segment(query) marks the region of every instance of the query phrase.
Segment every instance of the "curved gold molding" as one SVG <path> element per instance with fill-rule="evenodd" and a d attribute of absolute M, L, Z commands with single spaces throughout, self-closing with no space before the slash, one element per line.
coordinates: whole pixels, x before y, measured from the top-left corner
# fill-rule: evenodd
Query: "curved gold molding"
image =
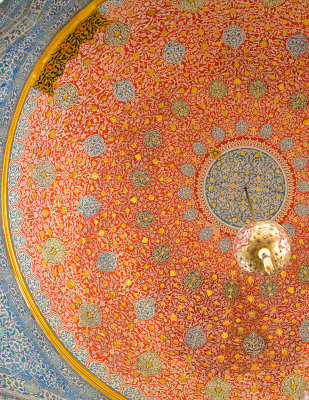
<path fill-rule="evenodd" d="M 13 117 L 8 136 L 4 153 L 2 177 L 1 202 L 1 208 L 4 233 L 10 261 L 16 278 L 22 293 L 30 309 L 46 335 L 57 350 L 70 365 L 86 380 L 100 391 L 114 400 L 128 400 L 124 396 L 112 389 L 93 374 L 72 355 L 55 334 L 41 313 L 34 300 L 30 292 L 24 279 L 18 263 L 13 244 L 9 226 L 7 194 L 8 186 L 8 173 L 11 148 L 18 120 L 25 100 L 30 89 L 33 85 L 50 56 L 66 37 L 77 27 L 80 22 L 96 10 L 97 7 L 103 0 L 94 0 L 74 17 L 56 36 L 46 49 L 38 61 L 25 86 L 19 100 Z"/>

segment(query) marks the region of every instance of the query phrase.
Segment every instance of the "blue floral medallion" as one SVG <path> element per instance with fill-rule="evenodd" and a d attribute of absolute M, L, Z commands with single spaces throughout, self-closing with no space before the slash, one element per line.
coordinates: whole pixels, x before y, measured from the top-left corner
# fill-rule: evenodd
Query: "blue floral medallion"
<path fill-rule="evenodd" d="M 134 311 L 137 319 L 143 320 L 147 320 L 152 319 L 155 313 L 155 303 L 154 299 L 150 298 L 139 299 L 135 304 L 134 309 Z"/>
<path fill-rule="evenodd" d="M 224 151 L 218 159 L 214 159 L 209 165 L 202 168 L 198 181 L 198 197 L 205 212 L 209 211 L 212 216 L 226 226 L 234 229 L 238 229 L 247 224 L 251 217 L 250 210 L 247 203 L 244 188 L 246 186 L 252 199 L 256 215 L 258 219 L 273 219 L 281 211 L 285 204 L 288 193 L 288 182 L 286 174 L 281 164 L 270 153 L 265 150 L 255 146 L 237 146 Z M 228 246 L 222 242 L 220 245 L 221 250 L 227 251 Z"/>
<path fill-rule="evenodd" d="M 299 331 L 299 335 L 303 341 L 304 340 L 305 342 L 309 342 L 309 321 L 305 319 L 304 319 L 302 323 Z"/>
<path fill-rule="evenodd" d="M 115 98 L 119 101 L 124 102 L 132 100 L 135 96 L 135 88 L 132 82 L 128 80 L 122 80 L 114 83 L 113 91 Z"/>
<path fill-rule="evenodd" d="M 83 216 L 87 218 L 90 218 L 95 215 L 101 206 L 101 203 L 94 196 L 90 195 L 85 195 L 87 196 L 82 197 L 78 203 L 77 206 L 77 211 Z"/>
<path fill-rule="evenodd" d="M 167 42 L 163 49 L 163 59 L 169 63 L 176 64 L 180 64 L 182 61 L 185 54 L 185 46 L 178 42 L 169 41 L 171 42 Z"/>
<path fill-rule="evenodd" d="M 185 336 L 185 340 L 188 346 L 192 349 L 197 349 L 202 347 L 206 342 L 206 335 L 202 328 L 200 326 L 196 326 L 196 327 L 191 328 L 186 332 Z"/>
<path fill-rule="evenodd" d="M 292 57 L 296 57 L 297 56 L 305 53 L 308 49 L 308 41 L 306 37 L 302 34 L 297 34 L 290 36 L 287 40 L 286 45 L 287 49 Z"/>
<path fill-rule="evenodd" d="M 245 40 L 246 36 L 245 33 L 243 29 L 235 25 L 232 25 L 227 28 L 224 31 L 223 36 L 222 34 L 222 39 L 225 44 L 233 49 L 237 49 L 242 45 Z"/>
<path fill-rule="evenodd" d="M 99 255 L 97 259 L 97 263 L 96 264 L 97 268 L 105 272 L 110 272 L 114 271 L 117 267 L 118 260 L 119 256 L 115 253 L 110 251 L 102 251 Z"/>
<path fill-rule="evenodd" d="M 106 146 L 101 136 L 97 134 L 87 137 L 87 138 L 83 143 L 84 150 L 86 154 L 90 157 L 94 157 L 98 156 L 105 151 Z"/>

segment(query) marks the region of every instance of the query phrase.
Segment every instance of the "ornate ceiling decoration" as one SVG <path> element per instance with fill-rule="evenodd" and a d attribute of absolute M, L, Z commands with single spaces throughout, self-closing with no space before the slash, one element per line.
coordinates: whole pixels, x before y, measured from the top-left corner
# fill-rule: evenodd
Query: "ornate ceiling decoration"
<path fill-rule="evenodd" d="M 128 1 L 105 12 L 110 25 L 97 31 L 90 41 L 81 45 L 78 56 L 67 63 L 63 73 L 54 84 L 53 95 L 31 89 L 21 113 L 13 141 L 8 172 L 8 213 L 12 238 L 20 270 L 37 305 L 57 337 L 78 360 L 100 379 L 129 398 L 154 400 L 207 398 L 215 400 L 261 398 L 268 400 L 293 398 L 305 391 L 308 372 L 309 321 L 307 299 L 309 266 L 305 244 L 308 237 L 308 126 L 307 99 L 309 83 L 307 25 L 308 2 L 286 1 L 226 1 L 158 1 L 154 4 Z M 233 256 L 233 242 L 238 229 L 251 218 L 244 190 L 245 184 L 249 190 L 258 218 L 274 219 L 285 227 L 293 242 L 292 260 L 288 269 L 270 278 L 248 275 L 237 266 Z"/>

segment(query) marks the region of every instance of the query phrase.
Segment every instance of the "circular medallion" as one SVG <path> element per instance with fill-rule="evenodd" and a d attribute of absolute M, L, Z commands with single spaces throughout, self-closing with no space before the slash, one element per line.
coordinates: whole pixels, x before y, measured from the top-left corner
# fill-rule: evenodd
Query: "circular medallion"
<path fill-rule="evenodd" d="M 305 108 L 308 102 L 308 100 L 306 94 L 303 92 L 295 92 L 297 93 L 293 93 L 290 97 L 290 102 L 291 108 L 297 110 Z"/>
<path fill-rule="evenodd" d="M 181 9 L 188 12 L 194 13 L 198 11 L 202 8 L 205 1 L 206 0 L 178 0 L 178 4 Z"/>
<path fill-rule="evenodd" d="M 147 320 L 152 319 L 155 313 L 155 303 L 154 299 L 150 298 L 139 299 L 135 304 L 134 309 L 134 311 L 137 319 L 143 320 Z"/>
<path fill-rule="evenodd" d="M 107 44 L 111 45 L 112 46 L 120 46 L 125 44 L 128 42 L 130 35 L 130 28 L 126 23 L 118 22 L 116 23 L 112 23 L 111 25 L 107 27 L 106 32 L 104 37 Z"/>
<path fill-rule="evenodd" d="M 301 395 L 306 389 L 307 384 L 306 379 L 298 375 L 294 374 L 290 374 L 290 375 L 286 377 L 283 381 L 281 385 L 281 390 L 284 395 L 291 398 L 295 398 Z"/>
<path fill-rule="evenodd" d="M 226 399 L 230 396 L 231 390 L 230 386 L 228 382 L 221 378 L 213 378 L 206 384 L 206 388 L 205 389 L 208 396 L 213 400 L 222 400 Z"/>
<path fill-rule="evenodd" d="M 250 83 L 249 90 L 250 94 L 256 99 L 258 99 L 262 97 L 266 94 L 267 90 L 267 85 L 262 80 L 258 79 Z"/>
<path fill-rule="evenodd" d="M 234 229 L 239 229 L 251 220 L 251 213 L 246 198 L 244 187 L 247 186 L 256 215 L 257 219 L 273 219 L 279 214 L 285 205 L 288 197 L 288 180 L 286 172 L 283 167 L 281 162 L 269 152 L 259 147 L 253 146 L 236 146 L 223 151 L 220 157 L 211 161 L 209 165 L 205 164 L 200 171 L 198 179 L 198 197 L 203 209 L 206 214 L 211 214 L 215 219 L 220 221 L 224 226 Z"/>
<path fill-rule="evenodd" d="M 260 1 L 268 7 L 271 8 L 276 7 L 282 4 L 285 0 L 262 0 Z"/>
<path fill-rule="evenodd" d="M 54 166 L 51 162 L 47 161 L 40 161 L 34 169 L 32 173 L 32 176 L 36 184 L 40 187 L 45 188 L 49 186 L 53 183 L 55 179 L 57 174 L 56 170 Z"/>
<path fill-rule="evenodd" d="M 137 226 L 143 229 L 149 228 L 152 225 L 154 217 L 152 213 L 146 210 L 139 212 L 136 216 L 135 222 Z"/>
<path fill-rule="evenodd" d="M 56 265 L 62 262 L 65 256 L 66 250 L 64 243 L 60 240 L 56 238 L 51 238 L 47 239 L 44 245 L 42 254 L 44 259 L 49 263 L 55 265 Z"/>
<path fill-rule="evenodd" d="M 56 106 L 60 109 L 67 109 L 72 107 L 78 100 L 78 91 L 74 84 L 68 83 L 69 84 L 64 84 L 57 89 L 54 93 L 54 102 Z"/>
<path fill-rule="evenodd" d="M 99 306 L 93 303 L 85 303 L 80 307 L 79 311 L 80 321 L 80 325 L 83 326 L 92 327 L 96 327 L 100 324 L 102 317 L 101 311 Z"/>
<path fill-rule="evenodd" d="M 229 300 L 233 300 L 237 298 L 238 297 L 240 293 L 240 289 L 236 282 L 232 281 L 228 281 L 230 282 L 225 283 L 222 288 L 222 293 L 225 298 Z"/>
<path fill-rule="evenodd" d="M 198 271 L 190 271 L 192 272 L 188 272 L 185 276 L 184 281 L 187 288 L 192 290 L 197 289 L 202 285 L 203 279 L 203 278 L 200 272 Z"/>
<path fill-rule="evenodd" d="M 278 286 L 276 282 L 270 280 L 266 280 L 262 283 L 261 287 L 261 291 L 264 296 L 268 298 L 271 298 L 275 296 L 278 292 Z"/>
<path fill-rule="evenodd" d="M 266 344 L 263 338 L 256 334 L 256 333 L 253 332 L 246 336 L 243 342 L 243 347 L 246 352 L 250 355 L 254 357 L 255 357 L 263 351 L 266 345 Z"/>
<path fill-rule="evenodd" d="M 160 134 L 155 130 L 149 130 L 143 134 L 143 142 L 145 146 L 152 149 L 157 147 L 162 144 L 162 139 L 161 134 Z"/>
<path fill-rule="evenodd" d="M 176 117 L 180 118 L 184 118 L 188 116 L 190 111 L 190 107 L 189 103 L 184 100 L 180 99 L 174 101 L 171 108 L 172 112 Z"/>
<path fill-rule="evenodd" d="M 156 263 L 161 264 L 167 262 L 170 256 L 170 251 L 168 246 L 164 245 L 157 245 L 154 249 L 152 253 L 153 258 Z"/>
<path fill-rule="evenodd" d="M 309 265 L 301 265 L 298 270 L 297 273 L 299 280 L 306 283 L 309 282 Z"/>
<path fill-rule="evenodd" d="M 221 99 L 226 95 L 227 91 L 227 87 L 225 83 L 219 80 L 214 80 L 209 86 L 209 95 L 214 98 L 217 99 Z"/>
<path fill-rule="evenodd" d="M 132 174 L 130 179 L 134 187 L 138 188 L 142 188 L 146 186 L 148 183 L 150 179 L 150 178 L 147 172 L 143 170 L 137 170 Z"/>
<path fill-rule="evenodd" d="M 143 352 L 137 359 L 137 365 L 138 369 L 142 372 L 144 376 L 156 376 L 161 370 L 161 360 L 159 356 L 154 352 Z"/>
<path fill-rule="evenodd" d="M 196 327 L 191 328 L 186 332 L 185 336 L 185 340 L 188 346 L 192 349 L 197 349 L 202 347 L 206 342 L 206 335 L 202 328 L 200 326 L 196 326 Z"/>

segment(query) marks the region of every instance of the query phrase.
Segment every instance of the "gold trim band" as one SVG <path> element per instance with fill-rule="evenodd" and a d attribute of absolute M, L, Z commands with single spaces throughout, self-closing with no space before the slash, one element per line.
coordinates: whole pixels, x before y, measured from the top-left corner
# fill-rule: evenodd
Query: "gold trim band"
<path fill-rule="evenodd" d="M 11 148 L 18 120 L 24 103 L 30 89 L 32 87 L 50 56 L 66 37 L 88 16 L 95 11 L 97 7 L 103 0 L 94 0 L 74 17 L 56 36 L 43 53 L 26 83 L 17 105 L 10 128 L 6 144 L 4 155 L 2 177 L 1 208 L 4 233 L 9 257 L 13 270 L 21 291 L 31 311 L 46 335 L 57 350 L 70 365 L 86 380 L 100 391 L 114 400 L 127 400 L 127 398 L 115 391 L 93 374 L 72 355 L 55 334 L 41 313 L 34 300 L 28 288 L 18 264 L 12 240 L 9 224 L 7 195 L 8 185 L 8 174 Z"/>

